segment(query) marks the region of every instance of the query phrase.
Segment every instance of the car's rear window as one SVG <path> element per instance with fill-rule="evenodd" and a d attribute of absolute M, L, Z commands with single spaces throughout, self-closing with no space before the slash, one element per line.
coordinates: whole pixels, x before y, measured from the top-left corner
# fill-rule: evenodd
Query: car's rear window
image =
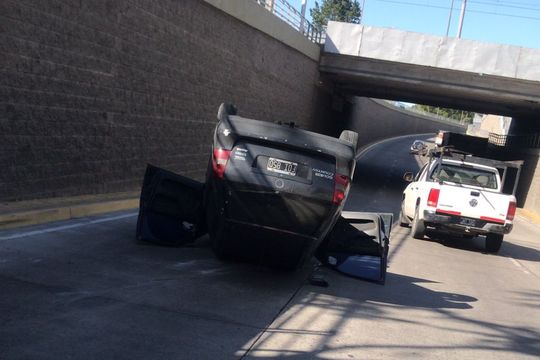
<path fill-rule="evenodd" d="M 455 183 L 481 187 L 491 189 L 497 189 L 497 182 L 496 173 L 489 171 L 471 167 L 467 167 L 448 164 L 442 164 L 440 167 L 438 164 L 432 173 L 430 179 L 437 181 L 446 181 Z"/>

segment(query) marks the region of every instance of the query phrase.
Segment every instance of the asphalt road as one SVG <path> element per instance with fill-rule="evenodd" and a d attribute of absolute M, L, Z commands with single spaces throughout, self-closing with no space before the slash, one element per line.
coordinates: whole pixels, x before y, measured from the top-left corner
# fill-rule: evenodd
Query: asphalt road
<path fill-rule="evenodd" d="M 134 242 L 136 214 L 124 213 L 0 232 L 0 359 L 150 359 L 233 359 L 237 358 L 350 359 L 442 358 L 447 359 L 516 359 L 539 358 L 540 351 L 540 227 L 520 219 L 498 255 L 484 255 L 482 238 L 469 241 L 449 239 L 413 240 L 408 229 L 395 227 L 392 234 L 390 260 L 386 285 L 382 286 L 349 278 L 329 270 L 318 270 L 329 282 L 327 289 L 310 285 L 306 280 L 313 268 L 309 265 L 295 273 L 285 273 L 251 265 L 219 262 L 213 255 L 204 239 L 188 249 L 161 247 Z M 407 153 L 412 137 L 384 143 L 369 149 L 358 162 L 355 180 L 347 206 L 348 210 L 397 212 L 404 183 L 401 178 L 404 171 L 418 169 L 417 160 Z"/>

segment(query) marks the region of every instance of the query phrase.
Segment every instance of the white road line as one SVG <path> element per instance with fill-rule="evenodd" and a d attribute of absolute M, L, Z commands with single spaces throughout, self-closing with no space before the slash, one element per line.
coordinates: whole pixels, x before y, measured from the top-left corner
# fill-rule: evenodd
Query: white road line
<path fill-rule="evenodd" d="M 530 272 L 523 267 L 518 261 L 511 257 L 509 257 L 509 258 L 513 264 L 526 274 L 530 275 Z"/>
<path fill-rule="evenodd" d="M 47 233 L 69 229 L 71 229 L 93 224 L 108 222 L 135 216 L 139 213 L 135 212 L 132 213 L 92 220 L 81 223 L 60 226 L 38 230 L 31 231 L 5 236 L 0 236 L 0 240 L 8 240 Z"/>

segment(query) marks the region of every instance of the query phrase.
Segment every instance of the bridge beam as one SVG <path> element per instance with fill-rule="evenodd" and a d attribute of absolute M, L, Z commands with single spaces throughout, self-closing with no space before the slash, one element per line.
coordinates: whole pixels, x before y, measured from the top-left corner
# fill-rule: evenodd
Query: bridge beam
<path fill-rule="evenodd" d="M 405 101 L 444 107 L 456 108 L 485 113 L 493 113 L 515 117 L 535 117 L 540 111 L 540 88 L 537 82 L 524 80 L 511 79 L 490 75 L 409 64 L 331 53 L 322 53 L 319 69 L 323 78 L 333 83 L 337 91 L 353 95 Z"/>

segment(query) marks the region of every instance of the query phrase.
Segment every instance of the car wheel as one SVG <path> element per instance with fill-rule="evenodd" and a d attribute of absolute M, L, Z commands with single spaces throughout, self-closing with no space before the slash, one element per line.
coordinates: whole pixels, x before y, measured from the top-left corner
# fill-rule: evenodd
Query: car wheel
<path fill-rule="evenodd" d="M 411 233 L 412 231 L 412 237 L 416 239 L 423 239 L 425 234 L 425 226 L 423 221 L 419 219 L 419 212 L 418 207 L 417 205 L 415 212 L 415 213 L 412 224 L 412 228 Z"/>
<path fill-rule="evenodd" d="M 504 235 L 500 234 L 492 233 L 486 234 L 485 247 L 486 252 L 491 253 L 496 253 L 500 250 L 503 240 Z"/>

